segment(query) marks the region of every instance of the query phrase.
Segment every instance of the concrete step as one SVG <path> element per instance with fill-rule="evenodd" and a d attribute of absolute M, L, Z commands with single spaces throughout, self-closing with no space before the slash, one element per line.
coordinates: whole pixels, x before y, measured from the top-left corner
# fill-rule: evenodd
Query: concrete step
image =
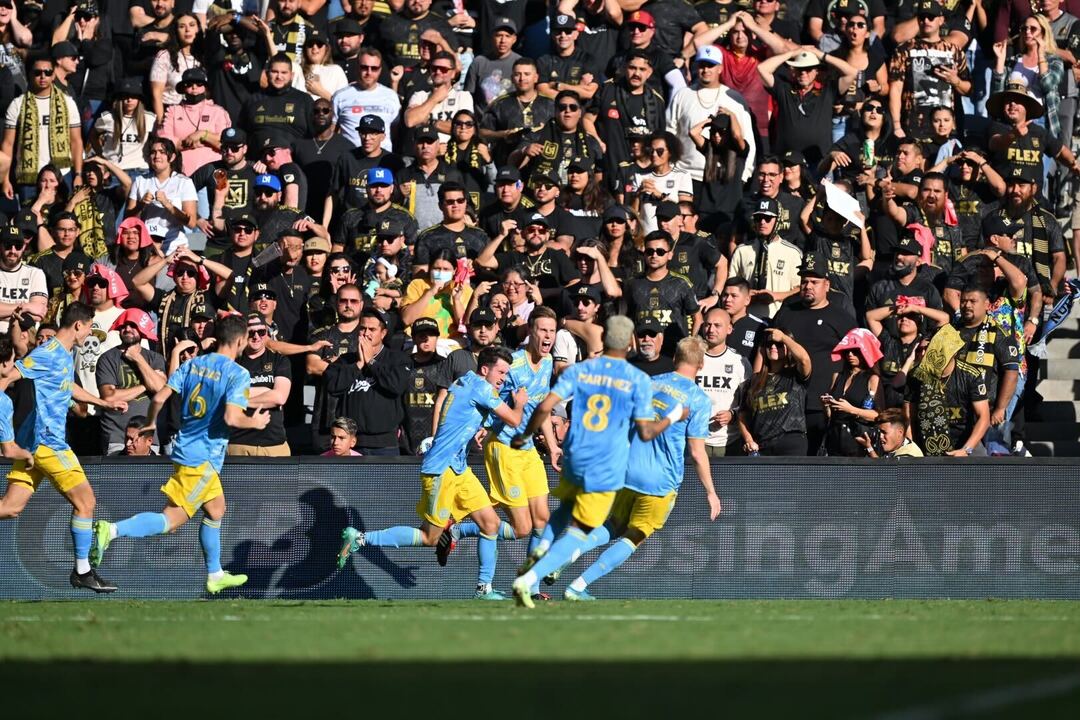
<path fill-rule="evenodd" d="M 1058 341 L 1055 334 L 1051 339 L 1047 346 L 1047 352 L 1048 360 L 1052 362 L 1056 360 L 1077 358 L 1080 359 L 1080 341 L 1065 339 Z"/>
<path fill-rule="evenodd" d="M 1037 441 L 1034 440 L 1024 443 L 1033 456 L 1040 457 L 1080 457 L 1080 442 L 1072 441 Z"/>
<path fill-rule="evenodd" d="M 1072 400 L 1046 400 L 1041 405 L 1040 411 L 1042 416 L 1042 422 L 1047 423 L 1075 423 L 1080 421 L 1080 401 Z"/>
<path fill-rule="evenodd" d="M 1070 401 L 1080 396 L 1080 383 L 1075 379 L 1054 378 L 1041 381 L 1038 386 L 1038 391 L 1045 400 L 1062 401 Z"/>
<path fill-rule="evenodd" d="M 1057 380 L 1068 381 L 1080 379 L 1080 359 L 1068 359 L 1062 358 L 1048 362 L 1048 369 L 1047 380 Z M 1046 394 L 1040 384 L 1040 390 L 1045 396 Z"/>
<path fill-rule="evenodd" d="M 1042 421 L 1026 423 L 1024 430 L 1026 437 L 1033 441 L 1073 441 L 1080 442 L 1080 425 L 1075 422 L 1065 422 Z"/>

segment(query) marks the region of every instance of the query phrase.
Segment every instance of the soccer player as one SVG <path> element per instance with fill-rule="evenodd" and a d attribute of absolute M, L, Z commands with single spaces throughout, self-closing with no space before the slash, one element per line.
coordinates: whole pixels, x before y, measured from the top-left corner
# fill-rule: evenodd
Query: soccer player
<path fill-rule="evenodd" d="M 365 533 L 348 526 L 342 533 L 343 542 L 338 557 L 338 567 L 343 568 L 351 554 L 366 545 L 381 547 L 406 547 L 435 546 L 451 518 L 459 522 L 469 516 L 479 528 L 478 552 L 480 571 L 475 595 L 476 599 L 499 600 L 505 597 L 492 589 L 497 550 L 496 543 L 500 520 L 481 484 L 466 462 L 468 445 L 491 414 L 509 426 L 515 427 L 520 423 L 528 397 L 526 388 L 519 388 L 512 397 L 513 407 L 502 400 L 498 392 L 510 370 L 513 358 L 507 347 L 491 346 L 482 350 L 477 359 L 477 370 L 464 375 L 452 384 L 445 399 L 431 449 L 425 454 L 421 467 L 422 497 L 415 508 L 422 521 L 419 528 L 400 526 Z"/>
<path fill-rule="evenodd" d="M 16 362 L 4 379 L 9 383 L 24 377 L 34 381 L 35 408 L 20 426 L 15 442 L 23 453 L 9 447 L 11 435 L 6 429 L 0 443 L 4 443 L 4 455 L 16 458 L 7 477 L 8 486 L 0 505 L 0 519 L 14 518 L 20 514 L 45 476 L 73 507 L 71 530 L 75 554 L 75 566 L 69 578 L 72 587 L 88 589 L 98 593 L 112 593 L 118 588 L 99 576 L 88 561 L 91 542 L 95 495 L 78 460 L 66 441 L 66 419 L 71 400 L 119 412 L 127 412 L 127 402 L 100 399 L 74 383 L 73 348 L 83 343 L 90 334 L 94 311 L 82 302 L 73 302 L 64 309 L 57 334 L 47 342 L 37 347 L 26 357 Z M 9 424 L 12 412 L 6 408 L 3 412 Z"/>
<path fill-rule="evenodd" d="M 628 441 L 632 421 L 641 440 L 650 441 L 685 415 L 682 405 L 677 403 L 661 420 L 653 420 L 652 397 L 649 377 L 625 361 L 635 327 L 626 316 L 612 316 L 606 323 L 603 339 L 604 355 L 575 364 L 564 371 L 549 394 L 535 410 L 525 430 L 513 438 L 511 447 L 521 448 L 547 420 L 554 406 L 565 399 L 573 399 L 571 428 L 565 441 L 560 484 L 554 493 L 563 502 L 550 519 L 545 536 L 530 555 L 511 588 L 519 605 L 533 608 L 532 589 L 539 578 L 575 560 L 587 541 L 587 534 L 605 522 L 610 512 L 616 493 L 624 484 L 630 445 Z M 547 547 L 549 533 L 554 543 Z"/>
<path fill-rule="evenodd" d="M 497 536 L 508 541 L 529 536 L 528 552 L 533 551 L 540 540 L 549 517 L 547 476 L 544 464 L 530 436 L 520 450 L 510 447 L 510 442 L 516 434 L 524 429 L 534 409 L 547 395 L 550 389 L 553 370 L 552 350 L 558 326 L 556 312 L 545 306 L 537 306 L 529 316 L 529 339 L 526 347 L 514 352 L 510 369 L 499 395 L 507 403 L 519 388 L 524 388 L 528 394 L 521 422 L 516 427 L 497 420 L 490 429 L 484 447 L 484 460 L 490 483 L 490 496 L 493 503 L 503 507 L 511 523 L 501 522 Z M 475 522 L 467 521 L 453 526 L 440 537 L 436 552 L 439 563 L 445 565 L 447 556 L 460 538 L 479 536 L 479 529 Z M 552 466 L 558 467 L 559 450 L 553 436 L 550 423 L 544 423 L 542 430 L 552 451 Z"/>
<path fill-rule="evenodd" d="M 696 383 L 696 376 L 704 365 L 706 343 L 698 337 L 687 337 L 678 342 L 675 357 L 675 371 L 654 377 L 652 382 L 653 404 L 658 416 L 679 403 L 690 409 L 688 418 L 675 423 L 651 442 L 644 442 L 637 437 L 632 438 L 625 487 L 617 493 L 609 522 L 592 531 L 581 554 L 602 545 L 621 532 L 622 537 L 606 549 L 564 592 L 565 600 L 588 601 L 596 599 L 587 591 L 588 585 L 619 567 L 649 537 L 663 527 L 674 505 L 683 477 L 685 451 L 688 447 L 708 500 L 710 520 L 715 520 L 722 508 L 713 486 L 705 441 L 709 434 L 711 400 Z"/>
<path fill-rule="evenodd" d="M 161 490 L 168 500 L 161 513 L 144 512 L 115 523 L 103 520 L 95 522 L 91 561 L 95 567 L 99 566 L 110 543 L 118 537 L 144 537 L 175 532 L 202 508 L 203 517 L 199 535 L 207 570 L 206 590 L 212 595 L 247 582 L 247 575 L 227 573 L 221 567 L 221 523 L 226 510 L 226 503 L 219 475 L 232 429 L 264 429 L 271 418 L 265 407 L 247 415 L 250 373 L 235 361 L 247 344 L 247 323 L 244 317 L 228 316 L 215 323 L 215 352 L 188 360 L 174 372 L 165 386 L 153 396 L 144 432 L 153 431 L 159 413 L 175 392 L 182 398 L 180 429 L 173 447 L 174 472 Z"/>

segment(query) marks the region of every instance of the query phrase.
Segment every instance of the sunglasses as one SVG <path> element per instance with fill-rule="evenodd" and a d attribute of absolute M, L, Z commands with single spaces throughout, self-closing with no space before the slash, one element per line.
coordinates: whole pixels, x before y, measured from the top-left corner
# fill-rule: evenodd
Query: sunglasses
<path fill-rule="evenodd" d="M 243 146 L 243 144 L 223 144 L 222 147 L 223 151 L 234 152 L 239 152 Z"/>
<path fill-rule="evenodd" d="M 54 73 L 53 69 L 34 69 L 32 73 L 33 77 L 51 77 Z"/>
<path fill-rule="evenodd" d="M 0 244 L 0 249 L 6 250 L 22 250 L 26 244 L 23 242 L 9 241 L 5 241 Z"/>
<path fill-rule="evenodd" d="M 656 156 L 660 156 L 668 152 L 666 148 L 653 148 L 648 150 L 648 154 Z"/>
<path fill-rule="evenodd" d="M 613 218 L 615 217 L 605 220 L 605 224 L 614 224 L 612 223 L 621 224 L 627 224 L 627 221 L 621 218 Z"/>
<path fill-rule="evenodd" d="M 668 249 L 657 248 L 644 248 L 643 254 L 648 257 L 657 256 L 663 256 L 669 253 Z"/>
<path fill-rule="evenodd" d="M 247 334 L 249 338 L 263 337 L 269 334 L 265 328 L 260 330 L 248 330 Z"/>
<path fill-rule="evenodd" d="M 259 293 L 251 297 L 252 302 L 258 301 L 265 300 L 276 300 L 276 296 L 270 293 Z"/>
<path fill-rule="evenodd" d="M 471 128 L 475 127 L 475 121 L 455 121 L 452 126 L 466 128 Z"/>
<path fill-rule="evenodd" d="M 174 278 L 183 278 L 188 277 L 193 279 L 198 277 L 197 271 L 191 268 L 179 268 L 174 273 Z M 95 283 L 91 283 L 91 287 L 93 287 Z M 102 281 L 104 286 L 108 285 Z"/>
<path fill-rule="evenodd" d="M 335 274 L 348 274 L 351 270 L 351 266 L 332 266 L 330 269 L 331 272 Z"/>
<path fill-rule="evenodd" d="M 760 223 L 764 222 L 768 222 L 775 219 L 775 217 L 770 215 L 754 215 L 752 219 L 755 222 Z"/>
<path fill-rule="evenodd" d="M 578 298 L 576 302 L 577 305 L 588 305 L 597 304 L 590 298 L 584 297 L 582 298 Z"/>
<path fill-rule="evenodd" d="M 64 270 L 63 273 L 66 276 L 83 276 L 85 273 L 81 270 Z"/>
<path fill-rule="evenodd" d="M 578 104 L 573 104 L 567 103 L 565 104 L 558 104 L 557 109 L 561 112 L 575 112 L 581 109 Z"/>
<path fill-rule="evenodd" d="M 629 30 L 632 32 L 644 32 L 652 28 L 648 26 L 643 24 L 633 23 L 628 25 Z"/>
<path fill-rule="evenodd" d="M 274 190 L 270 188 L 259 188 L 255 191 L 257 196 L 269 196 L 277 194 L 279 191 Z"/>
<path fill-rule="evenodd" d="M 381 65 L 359 65 L 359 70 L 362 72 L 369 72 L 376 73 L 381 71 Z"/>
<path fill-rule="evenodd" d="M 577 31 L 575 27 L 574 29 L 557 29 L 554 34 L 557 35 L 568 35 L 572 34 Z"/>
<path fill-rule="evenodd" d="M 549 190 L 553 189 L 557 187 L 554 183 L 546 182 L 537 183 L 534 187 L 535 189 Z"/>
<path fill-rule="evenodd" d="M 307 47 L 327 47 L 328 45 L 327 43 L 321 40 L 311 40 L 307 43 Z"/>
<path fill-rule="evenodd" d="M 254 227 L 246 225 L 234 225 L 232 229 L 234 233 L 241 234 L 251 234 L 255 231 Z"/>
<path fill-rule="evenodd" d="M 450 73 L 452 70 L 452 68 L 448 66 L 431 66 L 431 73 Z"/>
<path fill-rule="evenodd" d="M 332 108 L 323 108 L 317 107 L 312 111 L 316 114 L 324 115 L 325 114 L 332 114 Z"/>
<path fill-rule="evenodd" d="M 661 334 L 659 332 L 649 331 L 640 331 L 635 333 L 635 336 L 640 339 L 649 338 L 654 338 L 659 336 Z"/>
<path fill-rule="evenodd" d="M 925 13 L 921 13 L 917 15 L 917 19 L 921 22 L 930 21 L 934 20 L 938 16 L 934 15 Z"/>
<path fill-rule="evenodd" d="M 849 27 L 863 29 L 867 27 L 867 23 L 863 21 L 849 21 L 847 25 Z"/>
<path fill-rule="evenodd" d="M 880 115 L 884 113 L 884 107 L 880 105 L 874 104 L 863 105 L 863 112 L 867 114 L 878 114 Z"/>
<path fill-rule="evenodd" d="M 448 206 L 454 206 L 467 203 L 465 198 L 445 198 L 443 203 Z"/>

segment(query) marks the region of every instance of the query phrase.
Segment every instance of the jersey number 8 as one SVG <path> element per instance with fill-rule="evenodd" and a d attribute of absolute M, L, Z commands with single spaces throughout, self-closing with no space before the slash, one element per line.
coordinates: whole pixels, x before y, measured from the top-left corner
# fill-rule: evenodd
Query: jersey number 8
<path fill-rule="evenodd" d="M 198 383 L 193 390 L 187 402 L 189 414 L 194 418 L 201 418 L 206 414 L 207 406 L 206 400 L 200 396 L 201 383 Z"/>
<path fill-rule="evenodd" d="M 609 396 L 602 394 L 595 394 L 588 397 L 586 404 L 587 410 L 582 417 L 582 422 L 587 430 L 595 432 L 602 432 L 608 427 L 608 416 L 611 406 L 611 400 Z"/>

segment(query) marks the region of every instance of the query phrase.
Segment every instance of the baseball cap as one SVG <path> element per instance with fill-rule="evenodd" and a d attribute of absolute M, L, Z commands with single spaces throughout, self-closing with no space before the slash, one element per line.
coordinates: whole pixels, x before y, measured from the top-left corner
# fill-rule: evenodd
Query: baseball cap
<path fill-rule="evenodd" d="M 784 153 L 782 160 L 784 166 L 791 167 L 797 166 L 805 164 L 805 159 L 803 154 L 799 151 L 795 150 L 791 150 Z"/>
<path fill-rule="evenodd" d="M 305 38 L 304 45 L 306 47 L 316 42 L 325 45 L 329 44 L 327 37 L 317 29 L 313 31 Z"/>
<path fill-rule="evenodd" d="M 518 29 L 516 23 L 511 19 L 507 17 L 501 17 L 496 20 L 492 29 L 492 33 L 501 30 L 508 30 L 515 35 L 518 34 Z"/>
<path fill-rule="evenodd" d="M 440 335 L 440 329 L 438 324 L 434 319 L 426 317 L 420 317 L 411 324 L 411 334 L 414 339 L 419 335 L 425 333 L 432 333 L 436 335 Z"/>
<path fill-rule="evenodd" d="M 521 179 L 520 171 L 516 167 L 508 166 L 504 166 L 498 170 L 495 179 L 495 183 L 515 183 L 520 181 Z"/>
<path fill-rule="evenodd" d="M 593 158 L 586 156 L 578 156 L 571 159 L 568 164 L 568 169 L 575 168 L 585 172 L 591 172 L 595 166 Z"/>
<path fill-rule="evenodd" d="M 679 208 L 677 203 L 670 201 L 664 201 L 659 203 L 656 207 L 655 215 L 658 220 L 668 220 L 680 216 Z"/>
<path fill-rule="evenodd" d="M 1018 182 L 1039 184 L 1041 180 L 1041 169 L 1037 170 L 1035 166 L 1026 164 L 1013 164 L 1005 176 L 1006 183 L 1014 183 Z"/>
<path fill-rule="evenodd" d="M 252 283 L 248 294 L 249 300 L 253 301 L 263 297 L 275 300 L 277 299 L 276 291 L 265 282 Z"/>
<path fill-rule="evenodd" d="M 660 323 L 656 318 L 650 316 L 644 318 L 637 323 L 634 330 L 636 335 L 645 334 L 659 334 L 663 332 L 663 329 Z"/>
<path fill-rule="evenodd" d="M 141 80 L 133 77 L 127 77 L 120 80 L 116 85 L 113 93 L 115 97 L 123 98 L 125 97 L 142 98 L 143 94 Z"/>
<path fill-rule="evenodd" d="M 628 222 L 629 214 L 626 208 L 621 205 L 613 205 L 604 212 L 602 220 L 605 224 L 608 220 L 617 219 L 623 222 Z"/>
<path fill-rule="evenodd" d="M 22 246 L 26 242 L 22 232 L 18 227 L 11 225 L 5 225 L 0 230 L 0 243 L 8 243 Z"/>
<path fill-rule="evenodd" d="M 254 213 L 246 212 L 241 212 L 233 213 L 228 216 L 227 223 L 230 227 L 239 224 L 245 224 L 250 226 L 255 229 L 259 229 L 259 225 Z"/>
<path fill-rule="evenodd" d="M 32 211 L 27 210 L 21 212 L 16 215 L 12 222 L 22 232 L 28 234 L 36 234 L 38 226 L 37 220 Z"/>
<path fill-rule="evenodd" d="M 367 186 L 378 185 L 392 185 L 394 181 L 393 173 L 389 169 L 381 167 L 373 167 L 368 170 L 367 177 Z"/>
<path fill-rule="evenodd" d="M 208 80 L 206 72 L 201 68 L 191 68 L 183 72 L 180 80 L 176 85 L 177 91 L 182 92 L 184 87 L 191 83 L 200 83 L 204 85 L 208 84 Z"/>
<path fill-rule="evenodd" d="M 65 57 L 78 57 L 80 54 L 78 50 L 74 44 L 68 41 L 62 41 L 52 45 L 50 53 L 53 59 L 59 59 Z"/>
<path fill-rule="evenodd" d="M 359 35 L 364 34 L 363 29 L 355 18 L 349 17 L 343 17 L 333 24 L 332 34 L 337 35 Z"/>
<path fill-rule="evenodd" d="M 383 119 L 373 114 L 364 114 L 357 123 L 357 133 L 385 133 L 385 123 Z"/>
<path fill-rule="evenodd" d="M 988 238 L 995 235 L 1000 235 L 1012 237 L 1024 227 L 1023 222 L 1014 220 L 1004 216 L 997 212 L 992 212 L 984 217 L 981 226 L 981 233 L 984 238 Z"/>
<path fill-rule="evenodd" d="M 124 325 L 130 323 L 135 325 L 143 338 L 153 341 L 157 341 L 158 337 L 154 321 L 150 315 L 141 309 L 135 308 L 129 308 L 119 315 L 111 326 L 110 330 L 114 331 L 119 329 Z"/>
<path fill-rule="evenodd" d="M 200 301 L 192 305 L 190 315 L 191 319 L 202 318 L 206 320 L 211 320 L 214 316 L 212 309 L 207 305 L 205 301 Z"/>
<path fill-rule="evenodd" d="M 899 255 L 903 254 L 921 256 L 922 252 L 921 246 L 917 239 L 913 230 L 905 227 L 899 230 L 899 241 L 894 251 L 894 255 Z"/>
<path fill-rule="evenodd" d="M 263 187 L 267 187 L 277 192 L 281 192 L 282 188 L 280 180 L 276 175 L 268 174 L 262 174 L 257 177 L 254 184 L 255 188 Z"/>
<path fill-rule="evenodd" d="M 654 16 L 650 12 L 643 10 L 638 10 L 629 14 L 625 19 L 625 24 L 639 24 L 644 25 L 650 28 L 656 28 Z"/>
<path fill-rule="evenodd" d="M 489 308 L 476 308 L 470 316 L 468 324 L 471 326 L 482 325 L 487 326 L 497 324 L 497 319 L 493 311 Z"/>
<path fill-rule="evenodd" d="M 361 318 L 368 317 L 372 317 L 378 320 L 385 330 L 388 328 L 388 320 L 386 315 L 375 307 L 365 307 L 362 311 L 360 316 Z"/>
<path fill-rule="evenodd" d="M 828 267 L 824 255 L 819 252 L 814 251 L 806 254 L 799 272 L 800 277 L 809 276 L 824 278 L 828 278 Z"/>
<path fill-rule="evenodd" d="M 577 29 L 577 19 L 570 15 L 561 13 L 556 15 L 551 24 L 553 29 Z"/>
<path fill-rule="evenodd" d="M 719 48 L 713 45 L 707 45 L 698 49 L 697 53 L 694 61 L 717 65 L 723 64 L 723 56 Z"/>
<path fill-rule="evenodd" d="M 775 198 L 760 197 L 756 202 L 751 216 L 764 215 L 774 217 L 779 217 L 779 204 Z"/>
<path fill-rule="evenodd" d="M 915 4 L 915 16 L 923 15 L 944 16 L 944 11 L 942 5 L 935 0 L 919 0 Z"/>
<path fill-rule="evenodd" d="M 575 287 L 571 293 L 571 297 L 574 302 L 580 299 L 588 299 L 597 304 L 602 303 L 602 297 L 600 292 L 596 287 L 591 285 L 580 284 Z"/>
<path fill-rule="evenodd" d="M 328 254 L 331 250 L 331 243 L 326 239 L 318 236 L 314 236 L 305 240 L 303 247 L 303 252 L 320 252 Z"/>
<path fill-rule="evenodd" d="M 405 228 L 403 223 L 399 220 L 392 218 L 388 218 L 380 220 L 375 230 L 376 236 L 383 237 L 395 237 L 404 234 Z"/>
<path fill-rule="evenodd" d="M 223 131 L 221 135 L 221 144 L 225 145 L 229 144 L 234 145 L 247 144 L 247 137 L 246 133 L 243 129 L 235 127 L 230 127 Z"/>
<path fill-rule="evenodd" d="M 82 253 L 78 252 L 73 252 L 62 262 L 62 272 L 70 272 L 75 271 L 82 272 L 84 275 L 89 272 L 93 262 L 89 257 Z"/>
<path fill-rule="evenodd" d="M 526 226 L 533 225 L 541 225 L 549 229 L 552 227 L 547 217 L 537 212 L 529 216 L 525 224 Z"/>
<path fill-rule="evenodd" d="M 417 140 L 434 140 L 438 139 L 438 132 L 433 124 L 427 123 L 417 128 L 414 134 L 414 138 Z"/>

